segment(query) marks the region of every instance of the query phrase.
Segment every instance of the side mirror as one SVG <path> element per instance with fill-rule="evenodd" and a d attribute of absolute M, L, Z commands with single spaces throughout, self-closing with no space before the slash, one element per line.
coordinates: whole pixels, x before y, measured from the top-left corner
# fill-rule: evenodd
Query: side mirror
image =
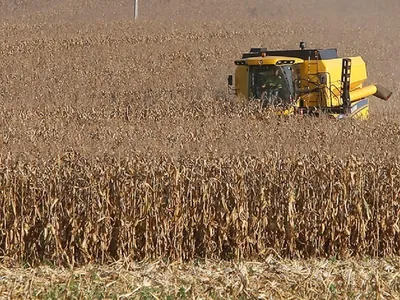
<path fill-rule="evenodd" d="M 231 86 L 233 85 L 233 77 L 234 76 L 230 75 L 228 77 L 228 85 Z"/>

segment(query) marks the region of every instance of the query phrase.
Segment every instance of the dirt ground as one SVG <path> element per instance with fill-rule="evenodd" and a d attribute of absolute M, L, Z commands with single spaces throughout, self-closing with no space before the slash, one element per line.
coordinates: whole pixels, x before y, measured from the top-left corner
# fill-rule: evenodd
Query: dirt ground
<path fill-rule="evenodd" d="M 168 264 L 162 261 L 146 263 L 135 263 L 120 261 L 108 266 L 89 265 L 73 270 L 44 266 L 33 269 L 0 269 L 0 298 L 5 299 L 182 299 L 330 299 L 398 299 L 400 294 L 399 261 L 395 259 L 337 261 L 333 259 L 306 261 L 294 261 L 278 260 L 270 256 L 263 262 L 236 262 L 200 261 L 188 264 L 176 263 Z"/>

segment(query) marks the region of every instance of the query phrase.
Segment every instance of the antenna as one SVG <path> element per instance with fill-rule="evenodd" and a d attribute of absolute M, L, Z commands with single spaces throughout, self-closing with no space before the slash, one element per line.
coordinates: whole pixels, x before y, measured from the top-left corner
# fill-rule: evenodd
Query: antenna
<path fill-rule="evenodd" d="M 138 0 L 134 0 L 134 18 L 135 20 L 138 19 Z"/>

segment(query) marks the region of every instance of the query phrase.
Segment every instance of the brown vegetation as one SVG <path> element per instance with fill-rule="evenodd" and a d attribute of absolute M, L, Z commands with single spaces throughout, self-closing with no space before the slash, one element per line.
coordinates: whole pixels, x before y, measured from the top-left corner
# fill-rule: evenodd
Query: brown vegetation
<path fill-rule="evenodd" d="M 106 158 L 91 162 L 72 154 L 42 163 L 22 163 L 11 160 L 2 161 L 0 183 L 2 187 L 1 198 L 0 250 L 7 260 L 35 263 L 45 261 L 73 266 L 79 264 L 93 262 L 103 263 L 115 259 L 129 258 L 136 260 L 162 258 L 173 260 L 191 260 L 196 258 L 229 259 L 260 259 L 272 253 L 291 258 L 369 256 L 400 255 L 400 205 L 398 201 L 400 190 L 400 169 L 398 160 L 357 158 L 342 160 L 316 154 L 295 158 L 284 158 L 279 155 L 269 155 L 262 158 L 242 157 L 180 159 L 152 158 L 141 155 L 122 159 Z"/>
<path fill-rule="evenodd" d="M 337 261 L 333 259 L 304 261 L 274 259 L 271 255 L 262 262 L 244 262 L 198 261 L 189 264 L 175 263 L 168 263 L 161 261 L 137 263 L 122 261 L 106 266 L 87 265 L 73 270 L 44 266 L 33 269 L 0 269 L 0 297 L 6 299 L 182 299 L 340 299 L 398 299 L 400 295 L 400 262 L 396 258 Z"/>
<path fill-rule="evenodd" d="M 399 30 L 399 1 L 334 1 L 318 1 L 312 5 L 303 1 L 276 1 L 265 6 L 265 1 L 219 1 L 141 1 L 141 20 L 131 22 L 131 1 L 70 1 L 0 1 L 0 241 L 1 257 L 4 264 L 48 262 L 69 265 L 124 259 L 162 258 L 172 260 L 203 258 L 267 259 L 271 253 L 293 258 L 399 255 L 399 175 L 400 133 L 398 97 L 398 40 L 392 35 Z M 253 103 L 235 99 L 227 93 L 226 78 L 234 69 L 233 60 L 252 46 L 279 48 L 296 48 L 299 40 L 306 40 L 310 47 L 337 47 L 342 55 L 361 55 L 367 63 L 370 82 L 380 82 L 395 92 L 389 103 L 371 98 L 371 119 L 367 122 L 301 118 L 284 120 L 273 117 Z M 398 282 L 388 277 L 378 284 L 388 274 L 379 266 L 377 272 L 355 280 L 355 286 L 389 297 L 398 295 Z M 327 277 L 318 277 L 314 286 L 303 286 L 310 294 L 303 294 L 294 285 L 303 283 L 301 275 L 286 285 L 273 285 L 278 295 L 317 298 L 325 292 L 328 298 Z M 217 291 L 219 297 L 253 296 L 274 281 L 266 277 L 248 288 Z M 345 294 L 351 289 L 338 272 L 335 279 Z M 274 272 L 271 268 L 263 266 L 258 275 Z M 374 278 L 375 286 L 365 286 L 365 278 Z M 166 290 L 154 295 L 176 295 L 176 291 Z M 191 295 L 211 296 L 204 289 Z M 132 292 L 137 287 L 125 286 L 120 291 Z M 6 287 L 22 287 L 15 280 Z M 210 280 L 217 290 L 221 283 Z M 326 268 L 318 263 L 309 268 Z M 192 284 L 204 284 L 195 278 Z M 16 297 L 30 294 L 25 290 Z"/>
<path fill-rule="evenodd" d="M 2 153 L 37 158 L 56 156 L 72 149 L 88 156 L 100 156 L 104 153 L 124 155 L 132 151 L 138 151 L 177 156 L 201 156 L 211 151 L 217 155 L 242 154 L 261 156 L 272 151 L 291 153 L 295 145 L 296 153 L 329 152 L 339 155 L 352 153 L 370 155 L 388 153 L 394 156 L 398 154 L 398 117 L 395 53 L 396 44 L 377 44 L 375 48 L 366 46 L 371 38 L 376 39 L 385 32 L 378 30 L 361 37 L 358 29 L 341 30 L 328 28 L 322 37 L 316 29 L 295 28 L 289 31 L 288 25 L 277 22 L 264 22 L 265 31 L 254 31 L 255 22 L 220 23 L 180 22 L 167 24 L 143 21 L 136 24 L 127 22 L 92 24 L 3 25 L 1 33 L 4 43 L 0 44 L 2 67 L 0 90 L 0 144 Z M 299 38 L 312 41 L 312 45 L 325 46 L 337 45 L 343 32 L 349 37 L 359 36 L 360 41 L 349 38 L 348 43 L 339 43 L 340 52 L 352 55 L 361 54 L 368 62 L 370 81 L 379 81 L 395 91 L 392 101 L 385 103 L 378 99 L 371 99 L 372 120 L 367 123 L 329 122 L 325 120 L 277 122 L 254 106 L 249 108 L 247 103 L 237 102 L 227 95 L 226 78 L 234 69 L 233 60 L 252 45 L 273 45 L 280 48 L 297 46 Z M 325 35 L 333 37 L 326 41 Z"/>

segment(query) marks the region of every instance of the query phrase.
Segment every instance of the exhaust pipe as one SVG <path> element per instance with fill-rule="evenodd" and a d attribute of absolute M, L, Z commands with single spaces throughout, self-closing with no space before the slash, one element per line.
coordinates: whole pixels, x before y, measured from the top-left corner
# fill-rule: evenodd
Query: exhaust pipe
<path fill-rule="evenodd" d="M 392 94 L 393 93 L 384 87 L 378 84 L 374 85 L 371 85 L 351 91 L 350 94 L 350 100 L 352 101 L 356 101 L 372 95 L 376 97 L 386 101 L 391 97 Z"/>

